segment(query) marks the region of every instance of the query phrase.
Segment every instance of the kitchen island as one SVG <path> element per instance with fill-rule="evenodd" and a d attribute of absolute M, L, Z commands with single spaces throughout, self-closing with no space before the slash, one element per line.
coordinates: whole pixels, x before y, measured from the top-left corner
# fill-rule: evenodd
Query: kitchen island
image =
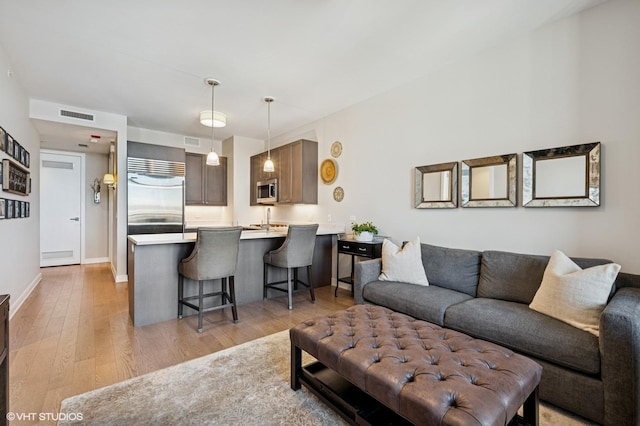
<path fill-rule="evenodd" d="M 129 312 L 134 326 L 141 326 L 177 318 L 178 263 L 192 252 L 197 236 L 196 232 L 163 234 L 129 235 L 128 240 L 128 272 Z M 286 237 L 286 232 L 273 231 L 250 230 L 242 232 L 239 249 L 237 268 L 235 278 L 235 294 L 238 305 L 263 299 L 263 257 L 265 253 L 279 247 Z M 337 238 L 337 234 L 344 232 L 344 227 L 321 225 L 317 233 L 312 268 L 312 276 L 314 287 L 330 285 L 332 266 L 332 248 Z M 185 278 L 185 296 L 197 294 L 197 284 Z M 286 279 L 286 270 L 272 268 L 269 275 L 275 279 Z M 205 282 L 205 293 L 220 289 L 220 280 Z M 196 314 L 194 310 L 184 307 L 184 316 Z M 207 301 L 212 305 L 220 303 L 219 298 L 214 297 Z M 306 271 L 300 270 L 300 278 L 306 281 Z M 287 310 L 286 301 L 283 301 L 283 309 Z M 275 291 L 268 296 L 276 296 Z"/>

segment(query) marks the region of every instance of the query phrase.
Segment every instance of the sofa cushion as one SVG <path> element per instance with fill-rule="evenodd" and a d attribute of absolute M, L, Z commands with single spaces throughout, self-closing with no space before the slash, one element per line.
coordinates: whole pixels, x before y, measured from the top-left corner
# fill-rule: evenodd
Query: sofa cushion
<path fill-rule="evenodd" d="M 545 269 L 549 260 L 549 256 L 534 255 L 495 251 L 483 251 L 482 256 L 482 264 L 477 293 L 478 297 L 495 299 L 530 304 L 542 281 Z M 604 259 L 570 258 L 583 269 L 612 262 Z M 427 270 L 427 277 L 431 279 Z"/>
<path fill-rule="evenodd" d="M 446 312 L 443 326 L 461 331 L 474 337 L 490 341 L 509 348 L 522 354 L 531 356 L 588 374 L 598 374 L 600 370 L 600 355 L 598 338 L 590 333 L 580 330 L 565 323 L 532 310 L 524 304 L 484 298 L 476 298 L 451 306 Z"/>
<path fill-rule="evenodd" d="M 378 279 L 382 281 L 394 281 L 427 286 L 429 285 L 421 259 L 421 250 L 419 236 L 413 241 L 409 241 L 401 247 L 396 246 L 390 239 L 384 239 L 382 247 L 382 265 L 381 272 Z"/>
<path fill-rule="evenodd" d="M 388 281 L 374 281 L 365 285 L 363 289 L 363 295 L 365 302 L 376 304 L 411 316 L 415 318 L 434 323 L 442 326 L 446 309 L 450 306 L 472 298 L 466 294 L 432 285 L 426 286 Z"/>
<path fill-rule="evenodd" d="M 430 284 L 449 289 L 458 291 L 475 297 L 479 278 L 482 253 L 478 251 L 448 248 L 435 246 L 427 244 L 422 244 L 422 261 Z"/>

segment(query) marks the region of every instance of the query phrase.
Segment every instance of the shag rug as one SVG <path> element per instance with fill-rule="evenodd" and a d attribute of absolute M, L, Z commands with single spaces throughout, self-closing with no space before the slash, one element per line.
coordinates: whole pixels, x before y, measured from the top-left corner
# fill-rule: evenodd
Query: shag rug
<path fill-rule="evenodd" d="M 287 330 L 196 359 L 66 399 L 62 403 L 60 413 L 82 413 L 82 421 L 59 421 L 59 425 L 81 424 L 93 425 L 267 425 L 347 425 L 340 417 L 304 388 L 296 392 L 290 389 L 290 349 L 289 334 Z M 540 410 L 540 425 L 559 425 L 568 426 L 589 424 L 543 403 Z M 303 365 L 314 359 L 303 353 Z"/>

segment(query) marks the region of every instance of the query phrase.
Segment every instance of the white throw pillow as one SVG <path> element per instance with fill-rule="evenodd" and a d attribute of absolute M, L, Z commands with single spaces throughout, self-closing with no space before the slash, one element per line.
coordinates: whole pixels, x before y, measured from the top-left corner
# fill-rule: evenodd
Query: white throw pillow
<path fill-rule="evenodd" d="M 382 247 L 382 269 L 378 279 L 382 281 L 394 281 L 427 286 L 429 285 L 422 262 L 420 240 L 418 236 L 416 239 L 406 243 L 401 249 L 388 239 L 384 239 Z"/>
<path fill-rule="evenodd" d="M 592 267 L 583 270 L 562 252 L 555 249 L 545 270 L 540 288 L 537 291 L 529 307 L 534 310 L 562 321 L 580 329 L 599 336 L 599 319 L 602 311 L 606 305 L 610 292 L 621 266 L 615 263 L 611 263 Z"/>

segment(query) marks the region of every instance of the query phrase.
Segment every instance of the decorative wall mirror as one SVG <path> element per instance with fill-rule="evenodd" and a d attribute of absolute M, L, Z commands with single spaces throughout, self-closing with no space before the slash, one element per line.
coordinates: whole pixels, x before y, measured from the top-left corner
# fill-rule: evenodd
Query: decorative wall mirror
<path fill-rule="evenodd" d="M 456 208 L 458 203 L 457 196 L 457 185 L 458 162 L 451 162 L 431 165 L 415 167 L 414 203 L 414 208 Z"/>
<path fill-rule="evenodd" d="M 506 155 L 488 157 L 462 161 L 461 174 L 461 207 L 515 207 L 517 203 L 517 155 L 514 153 Z"/>
<path fill-rule="evenodd" d="M 523 207 L 576 206 L 600 206 L 600 142 L 585 144 L 533 151 L 523 153 Z"/>

